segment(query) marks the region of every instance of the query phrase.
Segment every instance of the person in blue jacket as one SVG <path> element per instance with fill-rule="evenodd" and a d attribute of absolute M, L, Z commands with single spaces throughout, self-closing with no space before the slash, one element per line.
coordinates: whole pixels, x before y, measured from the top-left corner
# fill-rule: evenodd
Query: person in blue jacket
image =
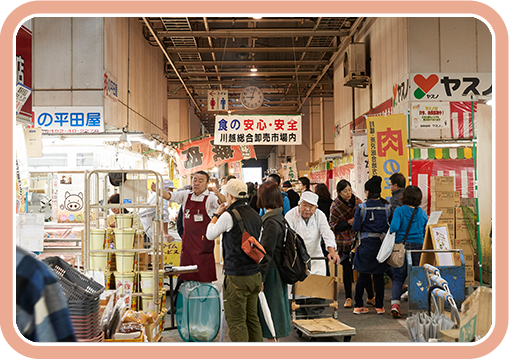
<path fill-rule="evenodd" d="M 290 206 L 290 202 L 287 193 L 281 191 L 281 193 L 283 200 L 283 216 L 291 209 Z M 275 182 L 280 188 L 281 184 L 281 179 L 279 175 L 274 173 L 268 176 L 266 181 Z M 259 213 L 262 218 L 266 212 L 265 208 L 261 208 Z"/>
<path fill-rule="evenodd" d="M 405 250 L 421 250 L 423 244 L 428 218 L 424 210 L 420 207 L 422 200 L 422 193 L 419 187 L 415 186 L 409 186 L 404 189 L 401 199 L 403 205 L 395 209 L 390 228 L 390 233 L 396 233 L 395 243 L 402 243 L 411 217 L 416 208 L 416 211 L 410 227 L 408 236 L 405 245 Z M 400 298 L 403 285 L 407 276 L 407 259 L 405 255 L 405 264 L 400 268 L 393 268 L 394 278 L 393 276 L 391 307 L 391 315 L 395 318 L 401 318 L 400 309 Z M 411 253 L 412 265 L 418 266 L 420 261 L 420 253 Z"/>
<path fill-rule="evenodd" d="M 355 269 L 360 273 L 356 284 L 354 309 L 353 314 L 361 314 L 368 313 L 369 309 L 364 307 L 362 296 L 367 284 L 373 276 L 375 293 L 375 308 L 377 314 L 382 314 L 386 312 L 383 305 L 384 295 L 384 283 L 383 276 L 387 268 L 387 263 L 378 263 L 376 257 L 380 249 L 382 242 L 382 238 L 389 228 L 390 212 L 387 202 L 383 203 L 380 197 L 382 178 L 379 176 L 374 176 L 365 183 L 365 188 L 367 201 L 357 206 L 352 227 L 354 232 L 359 232 L 360 236 L 359 243 L 356 248 L 353 264 Z"/>

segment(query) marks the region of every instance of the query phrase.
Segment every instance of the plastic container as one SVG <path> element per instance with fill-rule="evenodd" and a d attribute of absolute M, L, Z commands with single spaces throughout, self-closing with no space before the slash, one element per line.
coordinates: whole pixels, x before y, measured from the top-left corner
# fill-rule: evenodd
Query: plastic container
<path fill-rule="evenodd" d="M 105 237 L 106 230 L 104 229 L 90 229 L 90 249 L 95 250 L 93 249 L 100 250 L 104 249 Z"/>
<path fill-rule="evenodd" d="M 118 228 L 131 228 L 132 226 L 133 218 L 133 214 L 116 214 L 115 217 L 115 227 Z"/>
<path fill-rule="evenodd" d="M 119 294 L 125 294 L 125 290 L 130 290 L 132 294 L 133 291 L 134 293 L 134 285 L 135 273 L 133 272 L 114 272 L 115 280 L 115 288 L 117 289 L 121 288 Z"/>
<path fill-rule="evenodd" d="M 182 284 L 178 292 L 176 310 L 176 321 L 180 337 L 187 342 L 191 341 L 198 342 L 209 342 L 215 340 L 220 328 L 220 317 L 221 311 L 219 291 L 215 285 L 207 283 L 201 283 L 193 281 L 189 281 Z"/>
<path fill-rule="evenodd" d="M 107 253 L 91 253 L 90 256 L 90 269 L 93 270 L 101 270 L 105 273 L 108 269 L 108 258 Z"/>
<path fill-rule="evenodd" d="M 113 230 L 114 232 L 114 244 L 116 249 L 133 249 L 134 247 L 134 241 L 136 230 L 131 228 L 123 228 L 117 229 L 117 228 Z"/>
<path fill-rule="evenodd" d="M 143 293 L 153 293 L 153 272 L 151 271 L 140 271 L 140 288 Z M 159 271 L 159 281 L 158 290 L 162 290 L 164 271 Z"/>
<path fill-rule="evenodd" d="M 116 266 L 117 272 L 131 272 L 133 269 L 134 259 L 135 253 L 125 253 L 117 252 L 115 256 L 116 260 Z"/>
<path fill-rule="evenodd" d="M 158 308 L 155 306 L 154 301 L 152 297 L 141 297 L 141 301 L 142 309 L 140 310 L 144 311 L 156 313 L 158 312 Z"/>

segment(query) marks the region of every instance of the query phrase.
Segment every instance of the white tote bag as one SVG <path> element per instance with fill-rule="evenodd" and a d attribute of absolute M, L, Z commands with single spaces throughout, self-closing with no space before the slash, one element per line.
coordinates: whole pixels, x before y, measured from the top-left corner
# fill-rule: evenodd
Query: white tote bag
<path fill-rule="evenodd" d="M 396 233 L 391 233 L 388 231 L 385 236 L 377 256 L 376 258 L 379 263 L 382 263 L 386 261 L 389 257 L 393 251 L 395 240 Z"/>

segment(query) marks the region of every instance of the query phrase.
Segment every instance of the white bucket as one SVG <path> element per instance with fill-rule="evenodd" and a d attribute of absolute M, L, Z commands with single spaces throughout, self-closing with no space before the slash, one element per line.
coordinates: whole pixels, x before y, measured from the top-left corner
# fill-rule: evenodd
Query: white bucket
<path fill-rule="evenodd" d="M 121 288 L 119 295 L 120 294 L 125 294 L 125 290 L 130 290 L 132 294 L 133 291 L 134 293 L 134 285 L 135 273 L 133 272 L 120 272 L 116 271 L 115 273 L 114 271 L 115 281 L 115 287 L 116 289 Z"/>
<path fill-rule="evenodd" d="M 157 307 L 155 306 L 154 301 L 152 297 L 141 297 L 142 309 L 142 311 L 157 313 L 158 313 Z"/>
<path fill-rule="evenodd" d="M 115 227 L 118 228 L 132 228 L 133 214 L 116 214 L 115 217 Z"/>
<path fill-rule="evenodd" d="M 116 259 L 116 268 L 118 272 L 130 272 L 133 270 L 134 258 L 135 253 L 123 253 L 117 252 L 115 257 Z"/>
<path fill-rule="evenodd" d="M 136 231 L 135 229 L 127 228 L 116 228 L 112 231 L 114 231 L 114 238 L 115 248 L 118 249 L 133 249 L 134 247 L 134 239 Z"/>
<path fill-rule="evenodd" d="M 90 269 L 93 270 L 101 270 L 105 272 L 106 272 L 108 268 L 107 267 L 108 262 L 107 253 L 90 253 Z"/>
<path fill-rule="evenodd" d="M 140 271 L 140 287 L 142 292 L 145 293 L 153 293 L 153 271 Z M 158 290 L 162 289 L 163 279 L 163 271 L 159 271 L 159 277 Z"/>
<path fill-rule="evenodd" d="M 90 249 L 96 250 L 100 250 L 104 249 L 105 235 L 105 229 L 90 229 Z"/>

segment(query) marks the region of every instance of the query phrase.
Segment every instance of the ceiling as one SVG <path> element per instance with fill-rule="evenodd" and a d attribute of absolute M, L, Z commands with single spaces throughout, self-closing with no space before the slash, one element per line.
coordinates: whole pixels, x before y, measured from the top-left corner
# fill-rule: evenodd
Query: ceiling
<path fill-rule="evenodd" d="M 333 97 L 333 63 L 350 39 L 350 35 L 362 22 L 365 18 L 345 17 L 326 18 L 320 17 L 275 17 L 256 19 L 248 17 L 242 18 L 170 17 L 149 17 L 139 19 L 144 25 L 144 36 L 152 45 L 160 47 L 166 58 L 166 71 L 168 82 L 168 99 L 190 99 L 197 115 L 208 133 L 214 133 L 214 116 L 221 112 L 208 112 L 207 107 L 207 93 L 213 90 L 228 90 L 229 108 L 234 114 L 284 114 L 299 113 L 306 99 L 314 97 Z M 239 100 L 241 91 L 248 86 L 257 86 L 264 92 L 263 106 L 255 110 L 246 110 Z"/>

